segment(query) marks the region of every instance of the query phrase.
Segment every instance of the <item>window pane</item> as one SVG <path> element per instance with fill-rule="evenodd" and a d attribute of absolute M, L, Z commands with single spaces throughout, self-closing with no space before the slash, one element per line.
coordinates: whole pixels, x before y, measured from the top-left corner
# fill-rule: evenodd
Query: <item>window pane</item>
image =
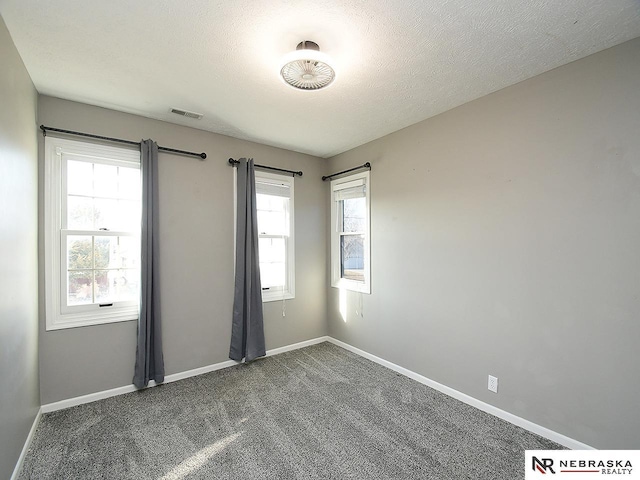
<path fill-rule="evenodd" d="M 95 224 L 96 228 L 106 228 L 110 230 L 117 230 L 116 226 L 118 222 L 118 201 L 110 199 L 95 199 Z"/>
<path fill-rule="evenodd" d="M 95 270 L 96 299 L 96 303 L 110 303 L 118 301 L 138 300 L 139 296 L 139 270 L 130 270 L 121 269 L 119 270 Z"/>
<path fill-rule="evenodd" d="M 96 303 L 110 303 L 116 300 L 111 287 L 110 276 L 111 271 L 107 270 L 97 270 L 94 272 L 95 278 L 95 287 Z"/>
<path fill-rule="evenodd" d="M 79 197 L 71 195 L 67 197 L 67 229 L 78 229 L 85 230 L 94 228 L 94 214 L 93 199 L 89 197 Z"/>
<path fill-rule="evenodd" d="M 258 229 L 261 234 L 278 235 L 288 235 L 288 231 L 285 212 L 259 211 L 258 212 Z"/>
<path fill-rule="evenodd" d="M 93 164 L 86 162 L 82 162 L 69 160 L 67 163 L 67 190 L 68 194 L 92 196 L 93 194 Z"/>
<path fill-rule="evenodd" d="M 109 197 L 114 198 L 118 196 L 118 167 L 110 165 L 99 164 L 95 163 L 94 166 L 94 195 L 96 196 Z"/>
<path fill-rule="evenodd" d="M 67 272 L 67 304 L 70 305 L 92 304 L 92 290 L 93 272 L 89 270 L 87 271 L 71 271 Z"/>
<path fill-rule="evenodd" d="M 115 223 L 117 229 L 124 231 L 139 232 L 141 229 L 141 202 L 139 201 L 120 200 L 118 203 L 118 217 Z"/>
<path fill-rule="evenodd" d="M 92 236 L 67 236 L 67 270 L 76 270 L 93 269 L 93 253 Z"/>
<path fill-rule="evenodd" d="M 285 276 L 286 268 L 285 263 L 264 263 L 260 262 L 260 268 L 261 284 L 262 288 L 283 287 L 285 284 L 286 274 Z"/>
<path fill-rule="evenodd" d="M 140 169 L 133 168 L 119 167 L 119 190 L 118 192 L 119 198 L 126 198 L 140 201 L 141 184 L 140 173 Z"/>
<path fill-rule="evenodd" d="M 260 233 L 272 235 L 289 235 L 289 230 L 288 219 L 289 199 L 287 198 L 269 195 L 257 194 L 257 201 L 258 229 Z"/>
<path fill-rule="evenodd" d="M 257 210 L 269 210 L 270 208 L 270 196 L 263 194 L 257 194 L 256 197 L 256 204 Z"/>
<path fill-rule="evenodd" d="M 123 270 L 111 271 L 111 280 L 116 298 L 121 301 L 133 301 L 139 299 L 139 292 L 140 274 L 139 270 L 131 269 Z"/>
<path fill-rule="evenodd" d="M 346 279 L 364 282 L 364 235 L 340 235 L 341 273 L 341 277 Z"/>
<path fill-rule="evenodd" d="M 141 224 L 141 206 L 140 202 L 124 200 L 108 199 L 104 199 L 96 198 L 95 205 L 96 228 L 106 228 L 113 231 L 139 231 Z"/>
<path fill-rule="evenodd" d="M 364 232 L 366 225 L 365 221 L 366 217 L 366 199 L 362 197 L 358 198 L 348 199 L 339 202 L 342 209 L 342 232 Z"/>
<path fill-rule="evenodd" d="M 117 241 L 118 237 L 106 236 L 96 236 L 94 242 L 95 268 L 101 269 L 104 268 L 115 268 L 118 266 L 116 257 L 117 251 Z"/>
<path fill-rule="evenodd" d="M 95 269 L 138 268 L 140 252 L 140 243 L 138 237 L 95 236 Z"/>
<path fill-rule="evenodd" d="M 132 269 L 121 269 L 117 270 L 95 270 L 96 292 L 96 303 L 103 303 L 120 302 L 130 300 L 139 300 L 140 271 Z"/>
<path fill-rule="evenodd" d="M 140 169 L 73 161 L 69 160 L 68 164 L 67 229 L 93 229 L 106 228 L 110 230 L 139 231 L 140 227 L 141 209 L 141 194 Z"/>
<path fill-rule="evenodd" d="M 139 269 L 140 259 L 140 252 L 141 246 L 139 237 L 119 237 L 118 248 L 117 266 L 120 268 L 135 269 Z"/>
<path fill-rule="evenodd" d="M 286 246 L 284 238 L 259 238 L 259 255 L 260 263 L 269 263 L 276 262 L 281 263 L 285 261 L 286 253 Z"/>
<path fill-rule="evenodd" d="M 259 238 L 259 254 L 260 264 L 261 284 L 263 288 L 278 286 L 284 286 L 286 279 L 286 243 L 284 238 Z"/>

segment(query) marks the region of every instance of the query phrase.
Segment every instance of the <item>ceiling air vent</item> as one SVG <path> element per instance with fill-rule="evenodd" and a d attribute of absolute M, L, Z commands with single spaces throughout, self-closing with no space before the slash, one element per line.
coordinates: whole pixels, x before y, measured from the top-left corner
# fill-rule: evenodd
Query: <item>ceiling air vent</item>
<path fill-rule="evenodd" d="M 171 113 L 172 113 L 186 117 L 195 119 L 200 120 L 203 116 L 203 114 L 188 111 L 174 108 L 171 108 Z"/>

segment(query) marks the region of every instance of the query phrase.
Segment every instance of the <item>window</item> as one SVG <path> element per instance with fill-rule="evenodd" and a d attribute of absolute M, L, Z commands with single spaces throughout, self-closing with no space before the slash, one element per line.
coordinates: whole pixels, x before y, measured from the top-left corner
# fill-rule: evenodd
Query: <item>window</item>
<path fill-rule="evenodd" d="M 263 302 L 295 298 L 294 280 L 295 276 L 294 251 L 294 178 L 281 175 L 258 172 L 256 176 L 256 198 L 259 238 L 259 250 L 260 272 Z"/>
<path fill-rule="evenodd" d="M 370 192 L 369 183 L 370 173 L 368 171 L 331 181 L 332 200 L 331 211 L 332 230 L 331 237 L 331 266 L 332 286 L 365 293 L 370 293 Z"/>
<path fill-rule="evenodd" d="M 45 137 L 45 269 L 46 325 L 48 330 L 137 319 L 139 306 L 141 202 L 140 153 L 131 149 L 104 146 L 83 142 Z"/>

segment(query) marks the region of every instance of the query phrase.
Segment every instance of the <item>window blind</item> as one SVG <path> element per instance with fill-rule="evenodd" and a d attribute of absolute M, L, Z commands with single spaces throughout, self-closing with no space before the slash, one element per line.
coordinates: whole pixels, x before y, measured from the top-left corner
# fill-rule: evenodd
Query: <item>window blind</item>
<path fill-rule="evenodd" d="M 289 185 L 287 185 L 276 183 L 269 183 L 261 181 L 256 181 L 256 193 L 281 197 L 287 198 L 291 197 L 290 193 L 290 189 Z"/>

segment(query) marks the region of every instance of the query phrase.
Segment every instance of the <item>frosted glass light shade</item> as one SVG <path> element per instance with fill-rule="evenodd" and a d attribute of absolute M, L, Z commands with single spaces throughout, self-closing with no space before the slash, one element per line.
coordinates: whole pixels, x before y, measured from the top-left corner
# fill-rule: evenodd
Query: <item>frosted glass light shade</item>
<path fill-rule="evenodd" d="M 336 75 L 329 63 L 330 59 L 327 55 L 319 51 L 319 47 L 314 42 L 307 41 L 299 43 L 297 50 L 286 55 L 283 60 L 283 65 L 280 71 L 280 75 L 287 84 L 295 88 L 303 90 L 318 90 L 328 86 L 334 81 Z"/>

